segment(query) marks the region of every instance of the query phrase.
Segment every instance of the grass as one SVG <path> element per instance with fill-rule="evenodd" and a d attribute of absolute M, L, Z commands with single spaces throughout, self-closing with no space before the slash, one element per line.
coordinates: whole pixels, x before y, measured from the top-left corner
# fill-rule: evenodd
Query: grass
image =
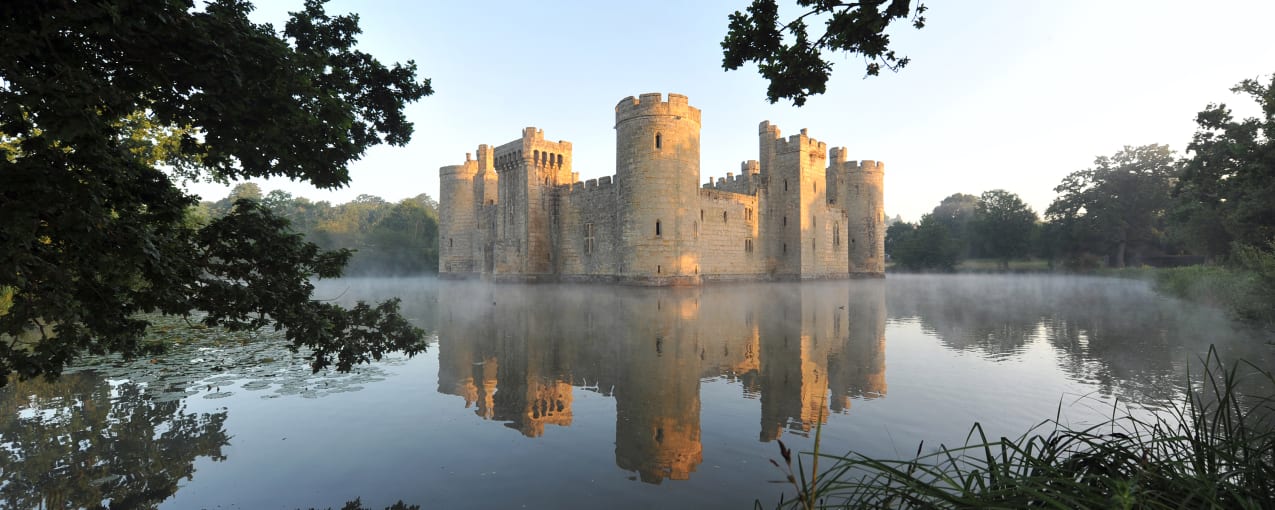
<path fill-rule="evenodd" d="M 980 425 L 974 424 L 963 446 L 923 454 L 923 445 L 910 460 L 883 460 L 852 453 L 840 456 L 820 453 L 818 440 L 814 452 L 800 454 L 832 465 L 821 473 L 816 467 L 808 481 L 799 454 L 794 475 L 791 451 L 779 445 L 796 498 L 780 502 L 779 508 L 1029 508 L 1275 508 L 1275 427 L 1275 397 L 1248 398 L 1239 391 L 1242 372 L 1253 371 L 1267 384 L 1275 386 L 1271 373 L 1249 364 L 1224 367 L 1212 349 L 1204 362 L 1203 384 L 1192 386 L 1180 404 L 1146 419 L 1125 413 L 1099 425 L 1076 430 L 1062 426 L 1057 418 L 1043 422 L 1018 438 L 988 438 Z"/>

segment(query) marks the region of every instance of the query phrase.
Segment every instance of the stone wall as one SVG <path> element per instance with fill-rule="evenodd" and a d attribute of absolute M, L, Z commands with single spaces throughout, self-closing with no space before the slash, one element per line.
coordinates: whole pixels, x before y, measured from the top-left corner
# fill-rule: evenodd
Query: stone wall
<path fill-rule="evenodd" d="M 655 285 L 697 284 L 704 280 L 813 279 L 883 275 L 884 267 L 883 163 L 847 161 L 845 148 L 832 149 L 802 132 L 784 139 L 777 126 L 760 123 L 758 159 L 742 162 L 738 176 L 732 172 L 699 186 L 700 112 L 682 95 L 641 94 L 616 104 L 616 176 L 580 182 L 572 168 L 570 142 L 545 140 L 542 129 L 525 128 L 520 138 L 496 147 L 479 145 L 477 161 L 467 155 L 465 164 L 440 168 L 440 274 L 446 276 L 482 275 L 503 281 L 615 281 Z"/>

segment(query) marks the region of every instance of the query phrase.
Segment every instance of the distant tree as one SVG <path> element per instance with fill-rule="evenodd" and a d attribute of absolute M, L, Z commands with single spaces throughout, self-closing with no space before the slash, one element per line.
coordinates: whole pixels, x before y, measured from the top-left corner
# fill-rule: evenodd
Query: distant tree
<path fill-rule="evenodd" d="M 898 248 L 907 242 L 915 232 L 916 225 L 906 222 L 898 221 L 889 225 L 886 231 L 886 237 L 884 241 L 884 252 L 893 259 Z"/>
<path fill-rule="evenodd" d="M 945 198 L 935 207 L 931 213 L 935 220 L 945 225 L 949 233 L 959 246 L 959 256 L 961 259 L 979 255 L 973 242 L 974 233 L 972 228 L 980 198 L 972 194 L 956 193 Z"/>
<path fill-rule="evenodd" d="M 983 193 L 978 202 L 972 224 L 974 236 L 984 255 L 998 259 L 1001 269 L 1007 270 L 1011 259 L 1026 257 L 1030 252 L 1033 236 L 1038 220 L 1036 213 L 1015 194 L 1004 190 L 992 190 Z"/>
<path fill-rule="evenodd" d="M 1059 195 L 1046 211 L 1047 218 L 1073 231 L 1072 239 L 1092 239 L 1095 244 L 1091 248 L 1099 253 L 1108 254 L 1115 267 L 1124 267 L 1130 259 L 1136 263 L 1147 249 L 1158 244 L 1163 238 L 1167 210 L 1172 206 L 1170 191 L 1178 169 L 1173 153 L 1166 145 L 1147 145 L 1138 147 L 1127 147 L 1110 157 L 1104 156 L 1096 158 L 1094 167 L 1069 174 L 1055 190 Z"/>
<path fill-rule="evenodd" d="M 924 215 L 914 231 L 899 241 L 892 259 L 903 268 L 913 270 L 933 270 L 952 271 L 959 261 L 959 243 L 951 234 L 946 225 L 931 214 Z"/>
<path fill-rule="evenodd" d="M 885 30 L 893 23 L 908 19 L 917 30 L 924 26 L 927 7 L 918 0 L 915 8 L 911 8 L 912 0 L 883 0 L 835 1 L 797 0 L 797 6 L 804 11 L 792 21 L 780 24 L 777 0 L 754 0 L 745 12 L 736 11 L 729 16 L 728 32 L 721 44 L 723 51 L 723 69 L 736 70 L 748 62 L 757 63 L 760 74 L 768 81 L 767 98 L 771 103 L 790 98 L 797 107 L 803 105 L 809 96 L 824 93 L 832 68 L 832 63 L 822 55 L 826 51 L 863 55 L 867 77 L 878 75 L 882 67 L 896 72 L 909 63 L 909 59 L 889 48 L 890 40 Z M 807 17 L 824 23 L 824 32 L 813 39 L 808 31 Z"/>
<path fill-rule="evenodd" d="M 1270 240 L 1275 239 L 1275 75 L 1267 82 L 1244 80 L 1230 90 L 1252 97 L 1260 106 L 1261 116 L 1237 120 L 1225 104 L 1211 104 L 1195 118 L 1198 128 L 1187 150 L 1191 156 L 1185 160 L 1182 174 L 1172 191 L 1178 201 L 1175 217 L 1184 237 L 1194 249 L 1210 256 L 1226 255 L 1231 251 L 1231 241 L 1265 250 Z"/>
<path fill-rule="evenodd" d="M 168 0 L 105 0 L 92 2 L 0 1 L 0 240 L 0 287 L 13 288 L 12 305 L 0 320 L 0 385 L 12 371 L 24 378 L 57 373 L 82 352 L 150 353 L 161 347 L 140 341 L 148 323 L 136 314 L 145 310 L 184 316 L 202 309 L 207 324 L 246 329 L 271 324 L 284 329 L 294 348 L 311 348 L 315 370 L 331 364 L 343 370 L 391 350 L 420 351 L 424 334 L 398 314 L 396 301 L 346 308 L 312 299 L 312 277 L 338 277 L 349 252 L 325 253 L 288 230 L 286 222 L 254 200 L 239 200 L 226 214 L 203 225 L 190 221 L 196 201 L 175 180 L 228 181 L 285 176 L 328 189 L 349 184 L 348 164 L 377 144 L 405 145 L 413 131 L 404 106 L 433 92 L 428 81 L 417 81 L 415 64 L 387 66 L 357 49 L 358 17 L 327 15 L 320 0 L 308 0 L 281 30 L 249 20 L 252 4 L 243 0 L 213 0 L 203 3 Z M 34 342 L 13 341 L 34 333 Z"/>

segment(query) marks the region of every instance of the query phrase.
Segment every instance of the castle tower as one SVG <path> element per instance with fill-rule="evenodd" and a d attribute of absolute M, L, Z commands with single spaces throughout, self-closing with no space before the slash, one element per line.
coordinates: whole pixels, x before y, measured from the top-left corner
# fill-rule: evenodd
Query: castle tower
<path fill-rule="evenodd" d="M 624 280 L 698 283 L 699 256 L 695 236 L 699 209 L 700 141 L 701 111 L 688 104 L 687 96 L 669 93 L 666 103 L 658 92 L 624 99 L 616 105 L 616 176 L 618 187 L 618 213 L 620 236 L 624 245 L 619 251 L 618 275 Z"/>
<path fill-rule="evenodd" d="M 768 139 L 771 143 L 769 149 L 764 146 L 760 155 L 763 172 L 768 180 L 767 224 L 770 229 L 767 244 L 767 254 L 775 263 L 775 274 L 783 278 L 800 278 L 804 276 L 820 274 L 827 271 L 818 255 L 820 247 L 826 250 L 829 236 L 821 235 L 836 221 L 827 217 L 826 163 L 827 159 L 827 144 L 809 137 L 804 129 L 798 134 L 786 138 L 770 138 L 779 134 L 778 128 L 763 121 L 760 134 L 763 147 Z"/>
<path fill-rule="evenodd" d="M 478 170 L 478 165 L 467 153 L 465 164 L 440 167 L 439 240 L 439 276 L 468 276 L 476 271 L 474 256 L 475 239 L 474 232 L 477 226 L 476 209 L 477 205 L 474 198 L 473 179 Z"/>
<path fill-rule="evenodd" d="M 849 271 L 852 275 L 880 277 L 884 275 L 884 242 L 886 226 L 883 204 L 883 189 L 884 163 L 870 160 L 865 160 L 859 163 L 848 162 L 845 167 L 844 187 L 839 193 L 847 213 L 849 226 L 847 236 L 849 240 Z"/>
<path fill-rule="evenodd" d="M 496 235 L 494 245 L 494 274 L 515 279 L 534 279 L 551 276 L 553 272 L 553 249 L 551 235 L 551 211 L 556 205 L 553 191 L 557 186 L 571 182 L 571 143 L 563 141 L 556 142 L 545 140 L 543 131 L 530 126 L 524 130 L 521 138 L 499 146 L 493 152 L 494 166 L 498 175 Z"/>
<path fill-rule="evenodd" d="M 473 180 L 473 188 L 477 226 L 474 243 L 475 271 L 489 276 L 494 270 L 494 259 L 493 248 L 496 237 L 497 203 L 499 193 L 498 176 L 495 166 L 494 148 L 482 143 L 477 150 L 478 171 Z"/>

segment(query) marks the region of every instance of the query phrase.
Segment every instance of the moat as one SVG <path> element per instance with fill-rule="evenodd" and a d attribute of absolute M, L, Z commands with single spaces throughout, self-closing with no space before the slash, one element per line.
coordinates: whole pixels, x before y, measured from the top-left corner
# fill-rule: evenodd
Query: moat
<path fill-rule="evenodd" d="M 1225 356 L 1272 366 L 1271 348 L 1217 312 L 1156 295 L 1144 282 L 1107 278 L 1036 276 L 891 276 L 887 279 L 796 283 L 722 284 L 691 288 L 640 288 L 587 285 L 497 285 L 417 279 L 347 279 L 321 283 L 316 296 L 344 302 L 400 296 L 405 314 L 430 333 L 429 351 L 413 359 L 393 358 L 361 367 L 351 374 L 309 374 L 304 358 L 271 341 L 180 342 L 167 357 L 125 363 L 108 360 L 73 370 L 56 383 L 25 382 L 0 389 L 0 506 L 11 508 L 122 505 L 146 508 L 336 508 L 357 497 L 375 509 L 400 500 L 427 508 L 751 508 L 756 498 L 769 508 L 788 486 L 768 483 L 783 476 L 768 460 L 779 456 L 776 438 L 800 451 L 809 450 L 820 417 L 825 451 L 895 457 L 913 455 L 918 445 L 961 444 L 972 423 L 982 422 L 989 436 L 1016 436 L 1058 413 L 1070 424 L 1096 423 L 1110 416 L 1113 402 L 1145 413 L 1179 397 L 1210 343 Z"/>

